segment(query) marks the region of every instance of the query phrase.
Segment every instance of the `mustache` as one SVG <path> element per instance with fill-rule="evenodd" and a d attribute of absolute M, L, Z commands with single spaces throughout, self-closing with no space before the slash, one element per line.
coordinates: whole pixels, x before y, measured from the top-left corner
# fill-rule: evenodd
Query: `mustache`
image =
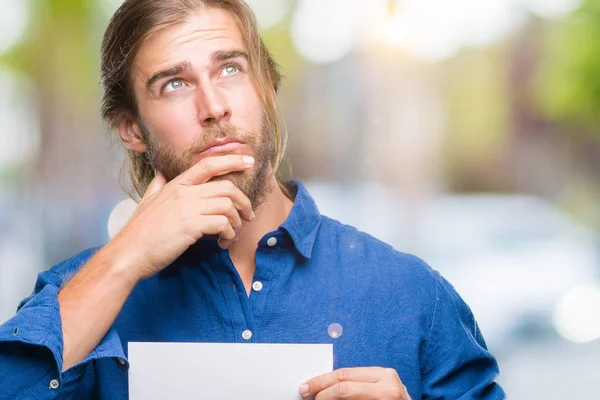
<path fill-rule="evenodd" d="M 199 153 L 208 145 L 217 139 L 233 137 L 241 139 L 252 145 L 253 141 L 253 137 L 251 133 L 230 125 L 225 125 L 221 126 L 213 125 L 206 129 L 203 135 L 188 147 L 184 152 L 181 159 L 188 159 Z"/>

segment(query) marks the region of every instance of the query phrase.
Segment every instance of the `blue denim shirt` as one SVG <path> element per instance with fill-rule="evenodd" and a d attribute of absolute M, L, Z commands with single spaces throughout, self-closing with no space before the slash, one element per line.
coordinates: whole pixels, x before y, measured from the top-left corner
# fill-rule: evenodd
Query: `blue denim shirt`
<path fill-rule="evenodd" d="M 447 281 L 418 258 L 402 253 L 366 234 L 321 215 L 314 202 L 300 182 L 294 182 L 295 201 L 292 211 L 282 226 L 261 238 L 256 253 L 255 287 L 249 297 L 227 251 L 219 248 L 215 241 L 200 240 L 165 270 L 138 284 L 129 297 L 112 327 L 100 343 L 84 361 L 62 373 L 63 338 L 57 295 L 60 289 L 94 254 L 94 249 L 84 251 L 40 274 L 33 295 L 22 301 L 15 316 L 0 327 L 0 399 L 127 399 L 128 389 L 127 342 L 149 342 L 311 343 L 333 343 L 335 367 L 377 366 L 395 368 L 413 399 L 501 399 L 505 394 L 494 380 L 498 373 L 497 362 L 488 351 L 471 311 Z M 343 334 L 334 340 L 327 331 L 333 322 L 343 326 Z M 247 329 L 253 333 L 247 341 L 242 335 Z"/>

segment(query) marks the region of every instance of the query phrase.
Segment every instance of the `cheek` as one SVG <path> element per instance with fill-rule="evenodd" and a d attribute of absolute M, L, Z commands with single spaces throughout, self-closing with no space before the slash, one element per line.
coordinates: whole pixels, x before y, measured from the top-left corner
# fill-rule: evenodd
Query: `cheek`
<path fill-rule="evenodd" d="M 162 143 L 166 143 L 178 153 L 186 149 L 195 139 L 194 132 L 198 131 L 196 115 L 193 108 L 193 104 L 185 104 L 185 102 L 178 102 L 175 104 L 161 104 L 160 106 L 150 107 L 146 108 L 144 122 L 156 140 Z"/>
<path fill-rule="evenodd" d="M 261 125 L 263 110 L 256 92 L 252 86 L 238 90 L 232 94 L 229 105 L 230 105 L 232 112 L 232 122 L 234 125 L 246 130 L 255 131 L 259 129 Z"/>

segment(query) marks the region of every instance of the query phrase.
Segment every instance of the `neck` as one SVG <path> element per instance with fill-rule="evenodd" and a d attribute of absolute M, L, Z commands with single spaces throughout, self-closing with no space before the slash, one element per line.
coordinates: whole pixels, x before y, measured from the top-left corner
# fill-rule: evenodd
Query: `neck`
<path fill-rule="evenodd" d="M 250 273 L 250 280 L 254 272 L 255 260 L 255 252 L 262 237 L 269 232 L 276 230 L 287 218 L 293 206 L 293 201 L 286 197 L 279 186 L 274 174 L 269 180 L 265 189 L 267 194 L 263 201 L 254 211 L 256 217 L 253 221 L 244 223 L 239 236 L 239 241 L 231 245 L 229 249 L 230 256 L 236 268 L 242 277 Z"/>

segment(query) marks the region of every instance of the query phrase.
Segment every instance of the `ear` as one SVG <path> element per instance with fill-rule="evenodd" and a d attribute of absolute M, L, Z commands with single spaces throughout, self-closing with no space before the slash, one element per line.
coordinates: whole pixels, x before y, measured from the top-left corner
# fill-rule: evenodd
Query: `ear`
<path fill-rule="evenodd" d="M 117 126 L 121 140 L 126 147 L 131 150 L 138 153 L 145 153 L 147 148 L 141 128 L 138 122 L 133 118 L 129 116 L 124 116 L 118 124 Z"/>

